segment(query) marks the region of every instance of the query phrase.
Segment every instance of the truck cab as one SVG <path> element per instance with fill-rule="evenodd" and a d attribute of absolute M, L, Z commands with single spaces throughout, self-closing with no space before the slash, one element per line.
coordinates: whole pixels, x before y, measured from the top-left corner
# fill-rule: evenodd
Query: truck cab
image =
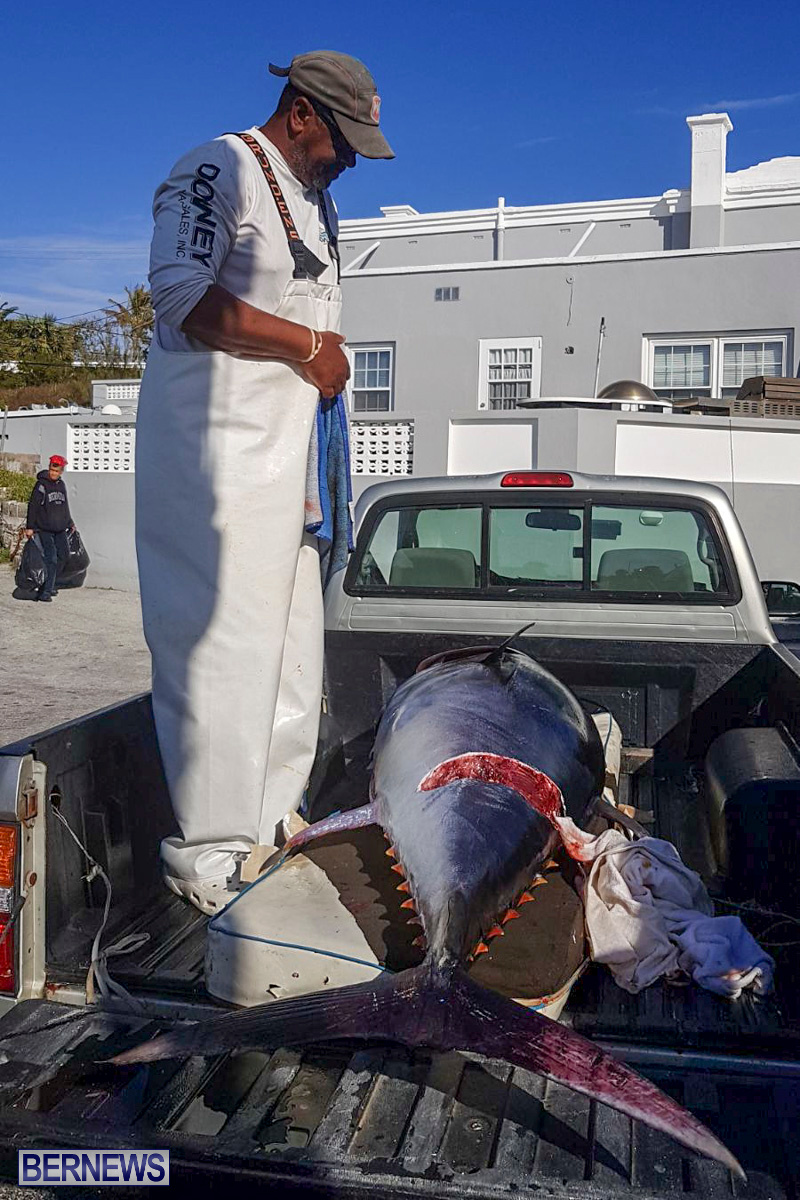
<path fill-rule="evenodd" d="M 356 509 L 358 544 L 347 571 L 334 577 L 326 593 L 326 627 L 331 630 L 362 631 L 396 627 L 433 632 L 478 632 L 505 635 L 534 619 L 538 636 L 574 636 L 769 644 L 775 641 L 752 558 L 728 499 L 719 488 L 685 481 L 582 475 L 575 472 L 519 471 L 485 476 L 395 480 L 366 489 Z"/>

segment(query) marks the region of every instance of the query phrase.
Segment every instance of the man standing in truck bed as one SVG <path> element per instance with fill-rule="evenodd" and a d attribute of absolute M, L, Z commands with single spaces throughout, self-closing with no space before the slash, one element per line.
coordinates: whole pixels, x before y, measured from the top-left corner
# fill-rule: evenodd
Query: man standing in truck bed
<path fill-rule="evenodd" d="M 237 857 L 274 842 L 277 824 L 299 805 L 315 754 L 321 697 L 323 628 L 319 562 L 315 539 L 304 534 L 308 449 L 319 397 L 335 397 L 350 374 L 339 331 L 341 301 L 335 211 L 326 188 L 361 155 L 372 159 L 394 156 L 379 129 L 380 99 L 366 66 L 347 55 L 324 51 L 297 56 L 288 68 L 269 68 L 288 80 L 275 113 L 263 126 L 217 138 L 184 156 L 155 195 L 150 279 L 157 325 L 141 389 L 137 423 L 137 547 L 145 634 L 153 656 L 153 708 L 161 753 L 181 835 L 161 843 L 167 885 L 206 912 L 214 912 L 232 898 L 227 889 Z"/>

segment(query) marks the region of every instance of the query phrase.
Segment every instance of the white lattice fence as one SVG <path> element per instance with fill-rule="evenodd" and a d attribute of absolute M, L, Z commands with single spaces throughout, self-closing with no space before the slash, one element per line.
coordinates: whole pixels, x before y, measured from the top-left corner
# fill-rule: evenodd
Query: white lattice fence
<path fill-rule="evenodd" d="M 350 432 L 352 475 L 411 475 L 413 471 L 414 425 L 413 420 L 381 421 L 375 422 L 351 420 Z"/>
<path fill-rule="evenodd" d="M 135 381 L 130 383 L 119 383 L 106 385 L 106 398 L 107 402 L 114 402 L 120 400 L 137 400 L 139 395 L 140 385 L 139 381 Z"/>
<path fill-rule="evenodd" d="M 135 424 L 121 422 L 69 425 L 67 455 L 70 471 L 121 472 L 133 472 L 135 468 L 134 460 L 135 448 Z"/>

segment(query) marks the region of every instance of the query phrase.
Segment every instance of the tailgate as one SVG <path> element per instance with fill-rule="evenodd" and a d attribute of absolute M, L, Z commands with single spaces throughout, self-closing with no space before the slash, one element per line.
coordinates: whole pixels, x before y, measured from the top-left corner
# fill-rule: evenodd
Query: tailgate
<path fill-rule="evenodd" d="M 231 1178 L 279 1186 L 289 1194 L 337 1196 L 499 1197 L 519 1194 L 665 1196 L 689 1192 L 705 1197 L 794 1197 L 798 1180 L 798 1118 L 800 1114 L 800 1073 L 793 1063 L 619 1047 L 619 1053 L 692 1109 L 723 1138 L 741 1160 L 751 1180 L 745 1188 L 718 1165 L 693 1158 L 667 1138 L 537 1076 L 470 1055 L 411 1054 L 393 1046 L 331 1047 L 239 1053 L 84 1074 L 81 1065 L 111 1054 L 165 1026 L 164 1022 L 69 1008 L 49 1001 L 22 1003 L 0 1022 L 0 1143 L 5 1172 L 16 1176 L 16 1149 L 27 1146 L 170 1148 L 172 1171 L 230 1187 Z"/>

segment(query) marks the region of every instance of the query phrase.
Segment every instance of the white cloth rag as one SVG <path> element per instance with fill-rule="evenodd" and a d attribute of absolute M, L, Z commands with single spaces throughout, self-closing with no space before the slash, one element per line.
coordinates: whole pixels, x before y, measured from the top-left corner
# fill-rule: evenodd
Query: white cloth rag
<path fill-rule="evenodd" d="M 631 842 L 617 830 L 609 830 L 584 844 L 581 856 L 592 863 L 584 891 L 587 933 L 593 960 L 607 964 L 619 986 L 636 994 L 664 975 L 683 971 L 702 987 L 734 1000 L 747 988 L 764 995 L 772 987 L 774 960 L 760 947 L 737 916 L 713 917 L 713 905 L 699 876 L 682 862 L 673 844 L 650 836 Z"/>

